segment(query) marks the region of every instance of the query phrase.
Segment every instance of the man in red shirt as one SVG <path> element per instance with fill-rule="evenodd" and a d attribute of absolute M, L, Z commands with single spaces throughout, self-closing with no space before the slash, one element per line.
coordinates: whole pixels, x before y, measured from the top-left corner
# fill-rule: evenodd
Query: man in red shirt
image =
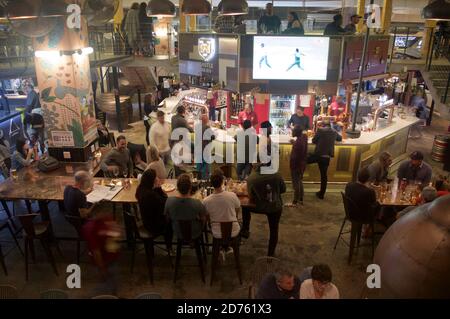
<path fill-rule="evenodd" d="M 243 127 L 243 122 L 246 120 L 250 120 L 254 129 L 258 124 L 258 120 L 257 115 L 252 109 L 250 104 L 246 103 L 244 107 L 244 110 L 239 113 L 238 118 L 238 122 L 241 127 Z"/>
<path fill-rule="evenodd" d="M 344 104 L 342 100 L 342 96 L 337 96 L 334 102 L 331 103 L 330 108 L 331 109 L 330 114 L 332 116 L 338 116 L 344 112 L 345 108 L 345 102 Z"/>

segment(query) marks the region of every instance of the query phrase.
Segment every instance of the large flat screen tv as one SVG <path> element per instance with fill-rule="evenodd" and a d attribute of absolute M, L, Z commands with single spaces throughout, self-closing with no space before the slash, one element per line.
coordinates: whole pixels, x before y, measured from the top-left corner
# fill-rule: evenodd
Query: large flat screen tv
<path fill-rule="evenodd" d="M 253 79 L 282 80 L 326 80 L 327 75 L 329 44 L 329 37 L 323 37 L 260 36 L 254 36 L 253 59 Z"/>

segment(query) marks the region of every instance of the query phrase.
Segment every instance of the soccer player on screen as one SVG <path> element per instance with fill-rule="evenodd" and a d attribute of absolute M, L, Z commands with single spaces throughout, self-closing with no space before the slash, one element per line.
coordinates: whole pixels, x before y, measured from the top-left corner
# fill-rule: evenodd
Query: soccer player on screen
<path fill-rule="evenodd" d="M 297 48 L 294 56 L 295 58 L 295 62 L 285 71 L 288 71 L 295 66 L 297 66 L 299 69 L 304 70 L 301 66 L 301 56 L 306 56 L 302 53 L 300 53 L 298 48 Z"/>
<path fill-rule="evenodd" d="M 261 49 L 262 53 L 261 58 L 259 62 L 259 68 L 263 67 L 262 66 L 262 64 L 264 61 L 267 67 L 271 68 L 271 67 L 268 62 L 267 51 L 265 47 L 264 43 L 261 43 Z"/>

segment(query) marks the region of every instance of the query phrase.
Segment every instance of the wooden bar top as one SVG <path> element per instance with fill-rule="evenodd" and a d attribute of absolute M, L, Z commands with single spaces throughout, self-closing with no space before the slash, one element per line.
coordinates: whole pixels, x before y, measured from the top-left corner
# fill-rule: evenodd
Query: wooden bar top
<path fill-rule="evenodd" d="M 75 182 L 73 176 L 55 176 L 37 171 L 31 167 L 23 169 L 19 172 L 17 180 L 8 179 L 0 184 L 0 199 L 5 200 L 19 200 L 23 199 L 34 200 L 61 201 L 64 199 L 64 190 L 67 185 L 71 185 Z M 137 203 L 135 196 L 136 190 L 140 180 L 132 178 L 133 179 L 127 179 L 128 183 L 123 179 L 114 179 L 123 189 L 110 201 L 114 203 Z M 113 179 L 109 178 L 93 178 L 94 184 L 106 185 L 110 185 Z M 248 196 L 239 196 L 242 206 L 252 206 Z M 170 183 L 176 185 L 176 179 L 163 180 L 162 183 Z M 169 197 L 177 196 L 178 192 L 175 190 L 167 193 Z M 201 199 L 200 194 L 194 194 L 195 198 Z"/>

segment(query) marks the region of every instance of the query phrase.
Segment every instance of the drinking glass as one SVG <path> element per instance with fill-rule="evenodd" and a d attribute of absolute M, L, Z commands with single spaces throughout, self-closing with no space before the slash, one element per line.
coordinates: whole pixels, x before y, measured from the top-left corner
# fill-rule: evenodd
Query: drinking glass
<path fill-rule="evenodd" d="M 117 182 L 117 178 L 118 178 L 120 171 L 119 173 L 119 169 L 118 167 L 114 167 L 113 171 L 112 171 L 114 178 L 115 176 L 114 182 Z"/>
<path fill-rule="evenodd" d="M 18 177 L 17 170 L 15 169 L 11 169 L 11 172 L 10 172 L 12 180 L 15 181 L 16 181 Z"/>

